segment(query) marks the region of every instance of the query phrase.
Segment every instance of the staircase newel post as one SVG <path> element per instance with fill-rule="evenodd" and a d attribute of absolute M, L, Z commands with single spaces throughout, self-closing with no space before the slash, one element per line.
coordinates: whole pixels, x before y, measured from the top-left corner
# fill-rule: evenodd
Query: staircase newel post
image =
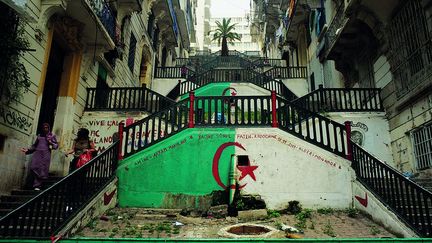
<path fill-rule="evenodd" d="M 352 144 L 350 137 L 351 139 L 351 121 L 345 121 L 345 128 L 346 132 L 347 146 L 347 153 L 346 158 L 350 161 L 352 161 Z"/>
<path fill-rule="evenodd" d="M 271 95 L 272 115 L 272 127 L 278 127 L 277 115 L 276 112 L 277 112 L 276 109 L 276 93 L 275 91 L 271 91 Z"/>
<path fill-rule="evenodd" d="M 318 89 L 319 95 L 319 99 L 318 106 L 320 106 L 316 108 L 319 110 L 321 110 L 324 105 L 324 89 L 322 84 L 321 83 L 318 87 L 319 87 Z"/>
<path fill-rule="evenodd" d="M 190 128 L 194 128 L 195 124 L 194 123 L 194 106 L 195 96 L 193 91 L 192 90 L 189 94 L 190 107 L 189 108 L 189 123 L 188 127 Z"/>
<path fill-rule="evenodd" d="M 122 160 L 123 158 L 122 151 L 123 139 L 124 123 L 125 122 L 120 122 L 118 130 L 119 139 L 118 152 L 118 160 Z"/>

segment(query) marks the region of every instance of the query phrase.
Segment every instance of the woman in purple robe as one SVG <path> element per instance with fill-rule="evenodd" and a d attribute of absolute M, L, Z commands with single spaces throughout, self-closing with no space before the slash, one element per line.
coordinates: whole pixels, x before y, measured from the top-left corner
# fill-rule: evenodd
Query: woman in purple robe
<path fill-rule="evenodd" d="M 58 148 L 58 144 L 55 135 L 50 131 L 50 127 L 48 123 L 43 123 L 42 128 L 42 133 L 38 135 L 36 140 L 34 144 L 29 148 L 23 148 L 20 150 L 26 154 L 33 154 L 31 161 L 30 170 L 34 176 L 34 180 L 33 185 L 34 190 L 40 190 L 41 185 L 43 180 L 48 178 L 49 169 L 51 157 L 51 150 Z"/>

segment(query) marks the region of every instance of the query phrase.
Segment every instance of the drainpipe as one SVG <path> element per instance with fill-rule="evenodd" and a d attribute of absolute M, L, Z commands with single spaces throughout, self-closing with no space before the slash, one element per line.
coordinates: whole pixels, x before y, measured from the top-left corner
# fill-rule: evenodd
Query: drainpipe
<path fill-rule="evenodd" d="M 236 189 L 236 167 L 237 169 L 235 156 L 233 153 L 231 156 L 229 178 L 229 205 L 232 205 L 234 201 L 234 197 Z"/>

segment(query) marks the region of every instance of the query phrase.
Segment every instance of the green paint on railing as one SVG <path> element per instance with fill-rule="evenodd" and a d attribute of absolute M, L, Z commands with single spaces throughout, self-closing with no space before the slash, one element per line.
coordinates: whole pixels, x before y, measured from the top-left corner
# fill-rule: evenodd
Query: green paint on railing
<path fill-rule="evenodd" d="M 341 239 L 334 238 L 328 239 L 262 239 L 258 238 L 248 239 L 244 238 L 240 239 L 223 239 L 225 238 L 217 239 L 182 239 L 160 238 L 78 238 L 74 239 L 67 239 L 56 241 L 59 243 L 112 243 L 147 242 L 165 242 L 167 243 L 174 242 L 190 243 L 197 242 L 259 242 L 266 243 L 279 242 L 318 242 L 322 243 L 327 242 L 337 243 L 335 242 L 346 243 L 372 243 L 376 242 L 383 243 L 401 242 L 420 243 L 432 242 L 432 239 L 422 238 L 363 238 Z M 12 239 L 0 239 L 0 243 L 51 243 L 51 240 L 34 240 Z"/>
<path fill-rule="evenodd" d="M 117 171 L 119 182 L 119 207 L 132 207 L 195 208 L 205 208 L 211 204 L 210 194 L 214 191 L 225 189 L 220 185 L 228 185 L 228 180 L 230 156 L 235 153 L 235 147 L 231 145 L 223 149 L 217 166 L 218 170 L 213 172 L 213 161 L 216 153 L 221 144 L 235 141 L 235 129 L 209 129 L 189 129 L 173 136 L 161 142 L 122 161 Z M 216 176 L 220 177 L 220 182 Z"/>

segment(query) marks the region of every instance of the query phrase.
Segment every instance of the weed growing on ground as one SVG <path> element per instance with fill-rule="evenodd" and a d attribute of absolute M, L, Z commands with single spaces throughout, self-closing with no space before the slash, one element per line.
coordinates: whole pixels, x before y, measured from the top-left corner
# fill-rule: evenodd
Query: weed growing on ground
<path fill-rule="evenodd" d="M 325 234 L 332 237 L 336 237 L 336 235 L 330 222 L 330 221 L 329 219 L 325 225 L 324 224 L 323 233 Z"/>
<path fill-rule="evenodd" d="M 160 232 L 165 231 L 166 233 L 170 233 L 171 231 L 171 225 L 168 223 L 159 223 L 155 228 L 156 231 Z"/>
<path fill-rule="evenodd" d="M 305 229 L 307 227 L 306 222 L 306 220 L 312 216 L 312 210 L 310 209 L 305 209 L 300 212 L 301 213 L 296 214 L 295 218 L 297 219 L 297 224 L 296 222 L 295 227 L 299 228 L 300 229 Z"/>
<path fill-rule="evenodd" d="M 312 220 L 311 222 L 311 226 L 310 224 L 309 229 L 314 230 L 315 228 L 315 224 Z"/>
<path fill-rule="evenodd" d="M 295 216 L 297 220 L 303 220 L 309 218 L 311 218 L 312 214 L 312 210 L 310 209 L 305 209 L 303 210 Z"/>
<path fill-rule="evenodd" d="M 267 218 L 277 218 L 281 216 L 280 213 L 275 210 L 267 210 Z"/>
<path fill-rule="evenodd" d="M 179 234 L 180 232 L 180 231 L 179 227 L 175 227 L 172 233 L 175 234 Z"/>
<path fill-rule="evenodd" d="M 347 213 L 348 217 L 355 218 L 359 215 L 360 211 L 357 209 L 353 207 L 352 208 L 348 208 L 344 211 Z"/>
<path fill-rule="evenodd" d="M 242 211 L 245 207 L 245 206 L 244 202 L 240 199 L 236 202 L 236 209 L 240 211 Z"/>
<path fill-rule="evenodd" d="M 331 208 L 319 208 L 321 209 L 317 209 L 317 212 L 320 214 L 326 215 L 333 214 L 334 210 Z"/>
<path fill-rule="evenodd" d="M 275 222 L 275 227 L 280 230 L 282 229 L 282 223 L 279 222 Z"/>
<path fill-rule="evenodd" d="M 381 230 L 374 225 L 371 225 L 370 228 L 370 232 L 372 235 L 376 235 L 381 233 Z"/>
<path fill-rule="evenodd" d="M 93 230 L 95 229 L 97 225 L 97 221 L 95 219 L 91 219 L 87 225 L 85 226 Z"/>

